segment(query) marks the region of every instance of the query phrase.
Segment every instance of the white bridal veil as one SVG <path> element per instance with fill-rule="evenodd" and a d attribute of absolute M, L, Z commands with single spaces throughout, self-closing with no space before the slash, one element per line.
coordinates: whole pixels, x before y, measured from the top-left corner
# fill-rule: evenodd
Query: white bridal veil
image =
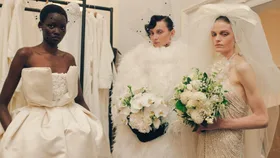
<path fill-rule="evenodd" d="M 266 157 L 268 155 L 273 139 L 279 114 L 277 109 L 280 102 L 280 72 L 272 59 L 272 57 L 260 19 L 257 14 L 253 11 L 248 6 L 240 4 L 210 4 L 200 7 L 198 10 L 191 18 L 190 23 L 191 28 L 189 36 L 187 37 L 190 45 L 197 49 L 195 51 L 197 58 L 203 58 L 204 62 L 203 61 L 204 68 L 214 62 L 215 55 L 210 36 L 211 29 L 216 19 L 220 16 L 224 16 L 228 17 L 231 23 L 235 38 L 236 44 L 236 48 L 239 49 L 239 53 L 244 56 L 247 61 L 253 68 L 255 72 L 257 80 L 257 85 L 264 98 L 266 105 L 269 110 L 270 121 L 268 129 L 258 130 L 247 130 L 245 136 L 245 158 L 259 158 L 261 154 Z"/>

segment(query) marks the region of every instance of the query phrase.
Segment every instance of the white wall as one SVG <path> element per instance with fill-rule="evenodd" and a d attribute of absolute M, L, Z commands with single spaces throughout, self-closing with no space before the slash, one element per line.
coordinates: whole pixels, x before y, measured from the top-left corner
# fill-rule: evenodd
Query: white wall
<path fill-rule="evenodd" d="M 87 0 L 87 4 L 91 4 L 105 6 L 109 6 L 110 5 L 110 1 L 112 0 Z"/>

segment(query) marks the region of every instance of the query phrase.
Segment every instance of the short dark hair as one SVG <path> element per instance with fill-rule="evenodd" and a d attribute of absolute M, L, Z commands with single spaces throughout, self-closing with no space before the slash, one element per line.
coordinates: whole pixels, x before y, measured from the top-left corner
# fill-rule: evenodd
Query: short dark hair
<path fill-rule="evenodd" d="M 228 17 L 224 16 L 219 16 L 218 19 L 217 17 L 215 21 L 219 21 L 220 20 L 225 22 L 229 24 L 231 24 L 231 23 Z"/>
<path fill-rule="evenodd" d="M 171 31 L 173 30 L 174 26 L 173 22 L 169 16 L 155 15 L 153 15 L 150 20 L 149 24 L 147 24 L 145 25 L 145 29 L 147 33 L 148 36 L 150 36 L 150 30 L 154 28 L 155 28 L 155 27 L 157 23 L 157 22 L 162 21 L 162 20 L 166 22 L 168 30 Z"/>
<path fill-rule="evenodd" d="M 49 14 L 52 13 L 57 13 L 62 15 L 65 16 L 67 22 L 68 20 L 68 19 L 66 11 L 60 6 L 52 4 L 46 6 L 41 10 L 40 15 L 40 22 L 44 22 Z"/>

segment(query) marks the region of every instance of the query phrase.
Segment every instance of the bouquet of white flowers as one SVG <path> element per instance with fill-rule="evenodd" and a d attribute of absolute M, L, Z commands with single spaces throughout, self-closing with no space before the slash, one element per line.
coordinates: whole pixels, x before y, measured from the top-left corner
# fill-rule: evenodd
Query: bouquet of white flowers
<path fill-rule="evenodd" d="M 185 123 L 189 125 L 195 129 L 192 131 L 196 131 L 200 125 L 207 127 L 208 124 L 213 124 L 214 120 L 221 116 L 221 111 L 225 109 L 229 105 L 227 100 L 224 95 L 227 91 L 223 89 L 223 87 L 220 81 L 216 79 L 217 73 L 212 73 L 209 77 L 206 72 L 202 72 L 198 69 L 193 69 L 193 71 L 190 75 L 183 77 L 183 79 L 179 86 L 175 88 L 174 100 L 175 106 L 175 110 L 180 118 Z"/>
<path fill-rule="evenodd" d="M 138 136 L 142 134 L 152 133 L 160 128 L 162 129 L 162 135 L 165 131 L 165 127 L 167 126 L 167 122 L 165 122 L 165 119 L 168 115 L 171 109 L 164 101 L 162 97 L 157 96 L 150 92 L 145 88 L 138 89 L 133 91 L 131 86 L 128 86 L 128 90 L 119 100 L 120 102 L 116 106 L 119 119 L 121 119 L 123 123 L 127 124 L 133 131 Z"/>

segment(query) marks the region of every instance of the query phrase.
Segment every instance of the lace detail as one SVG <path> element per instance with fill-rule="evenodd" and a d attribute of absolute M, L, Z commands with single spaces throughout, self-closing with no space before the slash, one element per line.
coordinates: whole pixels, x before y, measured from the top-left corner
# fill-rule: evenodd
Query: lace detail
<path fill-rule="evenodd" d="M 54 73 L 52 75 L 52 81 L 53 85 L 52 83 L 53 89 L 53 101 L 57 101 L 60 100 L 60 99 L 63 95 L 67 93 L 68 89 L 67 90 L 66 74 L 62 74 Z"/>

